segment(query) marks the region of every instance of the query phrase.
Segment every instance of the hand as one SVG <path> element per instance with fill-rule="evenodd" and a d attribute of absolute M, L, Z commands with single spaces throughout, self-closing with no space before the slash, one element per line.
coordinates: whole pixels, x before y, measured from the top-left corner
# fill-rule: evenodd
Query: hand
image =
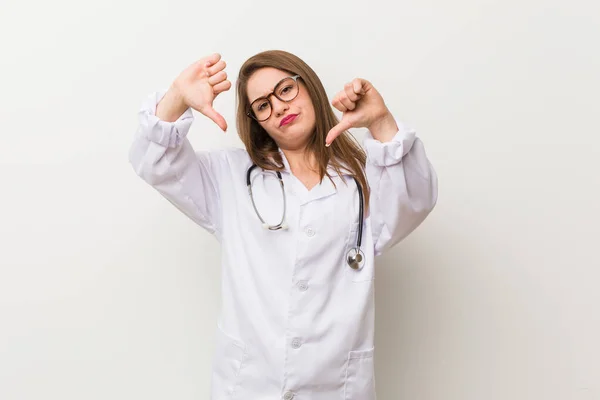
<path fill-rule="evenodd" d="M 210 56 L 203 58 L 187 67 L 175 80 L 172 85 L 172 89 L 175 90 L 187 106 L 196 110 L 212 120 L 225 132 L 227 129 L 227 124 L 223 116 L 214 110 L 213 105 L 214 99 L 221 93 L 231 88 L 231 82 L 227 80 L 227 75 L 224 69 L 226 65 L 225 61 L 221 60 L 221 55 L 217 53 Z"/>
<path fill-rule="evenodd" d="M 366 127 L 370 129 L 372 126 L 379 125 L 382 121 L 390 119 L 391 115 L 380 94 L 369 81 L 359 78 L 355 78 L 352 82 L 348 83 L 344 86 L 344 90 L 339 92 L 333 99 L 332 104 L 334 107 L 343 113 L 341 121 L 328 132 L 326 139 L 326 146 L 329 146 L 335 138 L 345 131 L 351 128 L 355 128 Z"/>

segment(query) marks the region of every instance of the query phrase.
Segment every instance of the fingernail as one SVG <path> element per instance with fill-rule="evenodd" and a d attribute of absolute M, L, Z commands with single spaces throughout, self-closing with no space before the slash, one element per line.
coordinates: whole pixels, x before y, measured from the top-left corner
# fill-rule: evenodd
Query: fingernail
<path fill-rule="evenodd" d="M 324 146 L 329 147 L 330 145 L 330 143 L 326 143 L 326 145 Z"/>

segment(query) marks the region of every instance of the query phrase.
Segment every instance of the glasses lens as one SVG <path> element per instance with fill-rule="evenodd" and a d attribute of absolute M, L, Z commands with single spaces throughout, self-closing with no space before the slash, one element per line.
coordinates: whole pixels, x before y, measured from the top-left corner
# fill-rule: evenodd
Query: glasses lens
<path fill-rule="evenodd" d="M 290 78 L 286 78 L 277 85 L 275 92 L 280 99 L 284 101 L 291 101 L 297 96 L 298 92 L 298 84 L 294 79 Z"/>
<path fill-rule="evenodd" d="M 257 120 L 262 121 L 268 119 L 271 113 L 271 107 L 269 101 L 263 98 L 257 100 L 253 102 L 251 108 L 253 113 Z"/>

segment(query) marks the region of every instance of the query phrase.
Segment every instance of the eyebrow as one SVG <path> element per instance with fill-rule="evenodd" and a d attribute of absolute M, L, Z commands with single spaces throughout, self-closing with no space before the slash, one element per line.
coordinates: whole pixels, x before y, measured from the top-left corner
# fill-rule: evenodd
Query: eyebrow
<path fill-rule="evenodd" d="M 273 90 L 269 92 L 264 94 L 265 95 L 260 96 L 255 99 L 249 102 L 251 103 L 248 104 L 252 104 L 255 101 L 259 99 L 264 98 L 269 94 L 274 92 L 274 90 L 277 86 L 280 83 L 284 80 L 288 78 L 289 77 L 283 77 L 273 86 Z"/>
<path fill-rule="evenodd" d="M 266 97 L 266 93 L 265 95 L 257 97 L 257 98 L 249 102 L 249 104 L 251 104 L 258 100 Z"/>
<path fill-rule="evenodd" d="M 255 99 L 251 101 L 250 102 L 251 105 L 253 102 L 262 98 L 265 98 L 267 95 L 268 94 L 273 92 L 269 92 L 267 93 L 263 94 L 265 95 L 260 96 Z M 274 89 L 277 84 L 273 87 Z"/>

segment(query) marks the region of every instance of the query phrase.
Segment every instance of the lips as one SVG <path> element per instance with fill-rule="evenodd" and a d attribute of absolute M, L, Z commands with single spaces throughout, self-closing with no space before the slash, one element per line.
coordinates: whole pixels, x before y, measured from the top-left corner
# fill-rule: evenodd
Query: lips
<path fill-rule="evenodd" d="M 280 127 L 292 122 L 297 116 L 297 114 L 291 114 L 282 119 L 280 123 Z"/>

